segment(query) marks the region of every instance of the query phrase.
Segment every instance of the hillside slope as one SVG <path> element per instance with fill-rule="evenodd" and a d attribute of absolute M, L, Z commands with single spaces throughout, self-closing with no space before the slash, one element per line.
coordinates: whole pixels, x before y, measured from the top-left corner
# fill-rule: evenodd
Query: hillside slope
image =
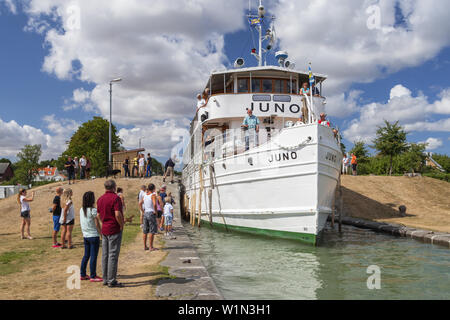
<path fill-rule="evenodd" d="M 344 214 L 348 216 L 373 220 L 377 221 L 397 223 L 411 227 L 443 232 L 450 232 L 450 183 L 426 177 L 414 177 L 416 178 L 402 177 L 368 176 L 342 176 L 342 182 L 344 202 Z M 397 209 L 401 205 L 407 206 L 407 216 L 401 218 Z"/>

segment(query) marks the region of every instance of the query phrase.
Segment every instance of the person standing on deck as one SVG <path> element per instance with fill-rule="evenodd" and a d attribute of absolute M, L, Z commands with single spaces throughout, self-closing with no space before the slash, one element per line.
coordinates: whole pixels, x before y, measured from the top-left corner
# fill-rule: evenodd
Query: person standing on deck
<path fill-rule="evenodd" d="M 174 170 L 175 164 L 172 159 L 173 158 L 170 158 L 166 161 L 165 166 L 165 173 L 163 178 L 163 182 L 165 182 L 166 177 L 170 175 L 171 179 L 171 182 L 169 183 L 173 184 L 174 180 L 173 181 L 174 174 Z"/>
<path fill-rule="evenodd" d="M 117 272 L 124 222 L 122 203 L 121 199 L 116 195 L 116 184 L 114 180 L 107 180 L 104 184 L 105 190 L 105 194 L 98 199 L 97 204 L 97 210 L 102 223 L 102 228 L 101 232 L 103 236 L 102 247 L 102 258 L 103 284 L 109 287 L 122 287 L 123 285 L 116 280 Z"/>
<path fill-rule="evenodd" d="M 198 110 L 206 105 L 205 99 L 203 99 L 201 94 L 198 94 L 197 97 L 197 113 L 198 111 Z"/>
<path fill-rule="evenodd" d="M 244 119 L 242 126 L 246 131 L 245 138 L 245 150 L 248 151 L 249 149 L 250 141 L 250 137 L 252 137 L 255 143 L 255 147 L 259 145 L 258 137 L 259 129 L 259 123 L 260 125 L 259 119 L 255 116 L 254 116 L 252 111 L 251 109 L 247 109 L 247 115 Z"/>

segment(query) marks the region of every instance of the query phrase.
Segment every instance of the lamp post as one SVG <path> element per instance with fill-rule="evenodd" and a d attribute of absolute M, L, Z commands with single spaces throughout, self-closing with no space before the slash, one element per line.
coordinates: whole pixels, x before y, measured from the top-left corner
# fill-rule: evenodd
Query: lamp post
<path fill-rule="evenodd" d="M 109 161 L 109 165 L 111 165 L 112 159 L 112 84 L 116 82 L 119 82 L 123 79 L 119 78 L 118 78 L 111 80 L 109 84 L 110 84 L 110 91 L 109 89 L 110 95 L 110 110 L 109 129 L 109 158 L 108 156 Z"/>
<path fill-rule="evenodd" d="M 141 149 L 141 139 L 146 138 L 143 136 L 139 138 L 139 149 Z"/>

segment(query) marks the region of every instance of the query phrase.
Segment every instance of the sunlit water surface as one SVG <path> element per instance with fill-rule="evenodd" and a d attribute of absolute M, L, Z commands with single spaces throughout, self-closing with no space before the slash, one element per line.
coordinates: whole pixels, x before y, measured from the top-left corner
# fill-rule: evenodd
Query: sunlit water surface
<path fill-rule="evenodd" d="M 411 239 L 401 238 L 380 234 L 367 230 L 344 226 L 342 234 L 328 226 L 324 232 L 319 247 L 314 247 L 293 241 L 261 237 L 233 232 L 229 233 L 204 227 L 200 229 L 185 224 L 190 236 L 198 250 L 202 260 L 213 278 L 217 286 L 226 299 L 450 299 L 450 249 L 421 243 Z M 381 273 L 381 289 L 369 290 L 367 286 L 368 277 L 367 268 L 372 265 L 379 266 Z"/>

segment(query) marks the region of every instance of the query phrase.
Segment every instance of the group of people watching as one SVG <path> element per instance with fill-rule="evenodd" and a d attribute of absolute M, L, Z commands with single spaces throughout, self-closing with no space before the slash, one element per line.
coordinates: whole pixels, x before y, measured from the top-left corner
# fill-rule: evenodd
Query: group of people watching
<path fill-rule="evenodd" d="M 80 274 L 81 280 L 88 280 L 92 282 L 101 282 L 109 287 L 122 287 L 123 285 L 117 281 L 117 274 L 118 262 L 122 239 L 122 234 L 125 223 L 124 211 L 126 207 L 122 188 L 117 188 L 115 180 L 108 180 L 104 183 L 105 193 L 97 201 L 94 192 L 88 191 L 83 194 L 82 201 L 82 206 L 79 211 L 79 220 L 83 236 L 84 252 L 81 262 Z M 158 250 L 153 245 L 154 235 L 165 229 L 166 235 L 174 238 L 172 233 L 173 209 L 174 200 L 171 193 L 166 194 L 166 188 L 165 184 L 156 193 L 154 184 L 142 187 L 138 197 L 139 201 L 139 209 L 141 213 L 141 226 L 144 236 L 144 249 L 152 251 Z M 72 189 L 68 188 L 57 187 L 49 212 L 53 214 L 53 230 L 52 234 L 53 248 L 73 249 L 72 235 L 75 222 L 75 212 Z M 31 212 L 30 203 L 34 201 L 35 195 L 34 191 L 27 197 L 27 190 L 21 189 L 18 194 L 17 201 L 20 207 L 20 214 L 22 219 L 21 234 L 22 239 L 33 239 L 30 232 L 31 218 Z M 101 241 L 102 247 L 102 278 L 97 275 L 97 258 Z M 90 276 L 86 275 L 88 262 L 90 267 Z M 150 233 L 150 246 L 147 246 L 147 237 Z M 61 229 L 60 243 L 58 240 L 58 233 Z M 27 237 L 24 233 L 26 227 Z"/>
<path fill-rule="evenodd" d="M 67 170 L 68 176 L 69 184 L 74 183 L 77 178 L 82 179 L 90 179 L 91 167 L 91 160 L 84 155 L 80 158 L 76 157 L 73 158 L 69 156 L 63 167 Z"/>
<path fill-rule="evenodd" d="M 149 178 L 152 174 L 151 169 L 152 163 L 152 159 L 150 153 L 147 154 L 147 157 L 140 153 L 133 159 L 132 166 L 131 175 L 132 177 Z M 130 177 L 130 160 L 128 156 L 122 163 L 123 170 L 124 168 L 125 177 Z"/>
<path fill-rule="evenodd" d="M 342 162 L 342 174 L 350 174 L 350 166 L 351 168 L 351 174 L 355 176 L 357 175 L 357 167 L 358 163 L 357 162 L 357 158 L 355 154 L 353 153 L 351 153 L 350 158 L 348 154 L 349 153 L 345 153 Z"/>
<path fill-rule="evenodd" d="M 173 218 L 173 206 L 175 203 L 171 193 L 166 194 L 166 187 L 164 184 L 160 189 L 156 190 L 155 184 L 151 183 L 148 186 L 142 185 L 138 197 L 138 205 L 140 212 L 140 220 L 141 228 L 143 231 L 143 236 L 144 250 L 156 251 L 158 249 L 153 246 L 154 236 L 156 234 L 160 231 L 165 231 L 165 236 L 171 239 L 176 239 L 173 236 L 172 224 Z M 147 244 L 147 238 L 149 241 L 149 247 Z"/>

